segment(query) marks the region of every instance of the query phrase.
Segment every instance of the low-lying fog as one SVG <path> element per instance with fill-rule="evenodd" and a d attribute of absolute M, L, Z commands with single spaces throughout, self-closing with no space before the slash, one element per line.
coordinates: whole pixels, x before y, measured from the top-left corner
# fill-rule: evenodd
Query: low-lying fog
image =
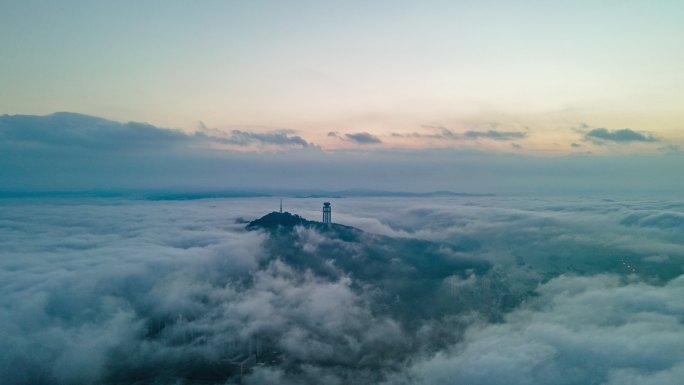
<path fill-rule="evenodd" d="M 0 199 L 0 377 L 5 384 L 228 383 L 261 384 L 679 384 L 684 376 L 684 281 L 684 202 L 639 199 L 502 197 L 431 198 L 332 198 L 332 221 L 365 231 L 347 239 L 310 228 L 296 228 L 289 232 L 247 231 L 244 223 L 278 209 L 278 198 L 155 201 L 112 198 Z M 284 199 L 284 210 L 320 221 L 321 199 Z"/>

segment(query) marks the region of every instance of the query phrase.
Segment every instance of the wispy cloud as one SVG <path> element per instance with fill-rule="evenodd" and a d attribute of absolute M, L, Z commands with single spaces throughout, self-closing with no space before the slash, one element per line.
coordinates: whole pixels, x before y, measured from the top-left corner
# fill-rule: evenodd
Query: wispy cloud
<path fill-rule="evenodd" d="M 433 132 L 415 132 L 408 134 L 393 133 L 392 136 L 397 137 L 423 139 L 455 140 L 471 140 L 486 139 L 498 141 L 511 141 L 523 139 L 527 137 L 527 133 L 523 131 L 505 131 L 493 129 L 487 130 L 471 130 L 460 133 L 452 129 L 442 126 L 424 125 L 420 127 Z"/>
<path fill-rule="evenodd" d="M 506 141 L 517 140 L 525 138 L 528 135 L 524 132 L 520 131 L 506 131 L 488 130 L 486 131 L 467 131 L 462 135 L 468 139 L 488 139 L 500 141 Z"/>
<path fill-rule="evenodd" d="M 228 132 L 221 130 L 207 127 L 203 122 L 199 122 L 198 131 L 193 135 L 204 140 L 245 147 L 249 146 L 292 147 L 299 147 L 304 148 L 315 145 L 310 143 L 300 136 L 296 135 L 296 131 L 289 129 L 282 129 L 262 131 L 252 131 L 241 129 L 234 129 Z"/>
<path fill-rule="evenodd" d="M 255 144 L 261 145 L 294 146 L 307 147 L 311 144 L 300 136 L 294 134 L 294 132 L 290 130 L 281 130 L 261 133 L 239 130 L 232 130 L 229 137 L 223 141 L 226 143 L 235 144 L 241 146 L 247 146 Z"/>
<path fill-rule="evenodd" d="M 671 144 L 660 147 L 659 150 L 666 154 L 673 155 L 681 155 L 683 152 L 681 146 L 676 144 Z"/>
<path fill-rule="evenodd" d="M 411 137 L 420 138 L 434 138 L 446 140 L 457 140 L 462 138 L 459 134 L 448 128 L 443 126 L 439 126 L 423 125 L 422 128 L 427 129 L 433 131 L 432 133 L 413 133 Z"/>

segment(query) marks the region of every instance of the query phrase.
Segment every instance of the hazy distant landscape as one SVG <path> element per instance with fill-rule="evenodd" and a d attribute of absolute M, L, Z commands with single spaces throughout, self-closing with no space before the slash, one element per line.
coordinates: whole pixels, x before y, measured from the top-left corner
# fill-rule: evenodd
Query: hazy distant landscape
<path fill-rule="evenodd" d="M 333 200 L 333 222 L 359 229 L 346 234 L 304 227 L 277 230 L 245 230 L 245 222 L 279 209 L 277 198 L 247 198 L 156 201 L 113 198 L 0 199 L 3 257 L 0 261 L 0 339 L 6 349 L 0 360 L 1 375 L 9 383 L 312 383 L 623 384 L 627 377 L 654 384 L 676 383 L 684 369 L 682 294 L 683 201 L 592 197 L 568 199 L 498 196 L 494 197 L 350 198 Z M 320 221 L 320 199 L 284 199 L 284 210 Z"/>

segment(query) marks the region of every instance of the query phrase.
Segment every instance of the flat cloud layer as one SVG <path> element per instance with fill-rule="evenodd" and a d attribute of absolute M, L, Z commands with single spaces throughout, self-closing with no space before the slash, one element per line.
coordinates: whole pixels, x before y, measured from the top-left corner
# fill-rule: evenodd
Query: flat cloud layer
<path fill-rule="evenodd" d="M 45 116 L 0 115 L 0 191 L 65 191 L 127 189 L 164 189 L 205 190 L 230 189 L 275 190 L 312 189 L 343 190 L 349 187 L 401 191 L 425 191 L 446 190 L 481 193 L 511 192 L 536 193 L 544 192 L 571 193 L 618 191 L 676 192 L 684 189 L 684 181 L 680 176 L 684 158 L 681 153 L 663 145 L 661 154 L 594 156 L 589 154 L 569 156 L 527 156 L 498 152 L 429 148 L 409 150 L 388 147 L 380 138 L 367 132 L 333 135 L 357 144 L 354 149 L 326 151 L 290 130 L 262 132 L 239 130 L 224 132 L 203 127 L 196 133 L 187 133 L 134 122 L 120 123 L 94 117 L 70 113 L 58 113 Z M 429 134 L 409 134 L 405 137 L 444 141 L 515 141 L 527 138 L 527 131 L 481 130 L 460 134 L 443 127 L 434 127 Z M 604 132 L 602 143 L 636 141 L 640 132 Z M 521 143 L 510 143 L 510 152 L 520 153 Z M 613 150 L 625 146 L 607 145 L 600 148 Z M 581 147 L 588 150 L 597 137 Z M 559 149 L 568 147 L 569 143 L 557 143 Z"/>
<path fill-rule="evenodd" d="M 464 137 L 470 139 L 477 139 L 484 138 L 488 139 L 505 141 L 508 140 L 517 140 L 525 138 L 528 135 L 524 132 L 514 131 L 506 131 L 489 130 L 485 131 L 468 131 L 464 133 Z"/>
<path fill-rule="evenodd" d="M 350 199 L 333 199 L 333 220 L 369 231 L 361 237 L 339 238 L 305 227 L 281 235 L 245 230 L 240 218 L 257 218 L 279 203 L 270 198 L 161 201 L 114 199 L 3 199 L 0 235 L 4 255 L 0 262 L 0 343 L 6 349 L 0 360 L 0 375 L 7 384 L 168 383 L 231 383 L 239 379 L 239 362 L 257 353 L 260 365 L 247 365 L 241 381 L 250 384 L 291 383 L 544 384 L 674 384 L 684 365 L 681 265 L 684 255 L 682 228 L 665 219 L 684 208 L 680 201 L 482 197 Z M 319 199 L 286 199 L 285 208 L 311 219 L 319 217 Z"/>

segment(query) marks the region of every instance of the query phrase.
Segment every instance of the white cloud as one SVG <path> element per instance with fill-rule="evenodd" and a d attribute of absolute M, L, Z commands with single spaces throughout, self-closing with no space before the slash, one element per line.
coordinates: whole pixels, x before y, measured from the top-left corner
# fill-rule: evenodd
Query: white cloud
<path fill-rule="evenodd" d="M 680 277 L 664 286 L 652 286 L 641 283 L 622 284 L 616 276 L 595 276 L 591 277 L 559 277 L 540 287 L 538 291 L 540 296 L 525 306 L 507 315 L 503 323 L 470 327 L 462 343 L 448 350 L 416 363 L 394 382 L 398 383 L 437 384 L 602 384 L 628 383 L 635 384 L 672 383 L 684 364 L 684 327 L 680 321 L 684 315 L 684 307 L 679 300 L 684 293 L 684 278 Z M 409 381 L 401 379 L 408 374 Z"/>
<path fill-rule="evenodd" d="M 179 378 L 202 380 L 201 375 L 223 380 L 229 373 L 224 360 L 259 344 L 268 351 L 270 364 L 250 372 L 245 383 L 378 383 L 394 372 L 416 382 L 437 383 L 460 378 L 469 383 L 497 383 L 498 378 L 527 378 L 529 383 L 554 383 L 554 375 L 579 384 L 593 376 L 610 385 L 631 376 L 637 384 L 669 380 L 681 372 L 681 304 L 682 278 L 666 282 L 681 273 L 682 232 L 661 226 L 625 224 L 621 221 L 648 208 L 648 218 L 677 209 L 677 201 L 583 199 L 571 201 L 520 197 L 455 197 L 447 198 L 349 198 L 333 200 L 336 221 L 399 238 L 373 235 L 332 240 L 325 232 L 298 227 L 291 237 L 271 237 L 262 231 L 246 231 L 237 218 L 255 218 L 278 206 L 275 198 L 156 201 L 116 199 L 0 199 L 0 242 L 4 248 L 0 266 L 0 342 L 6 349 L 0 360 L 0 373 L 11 383 L 109 383 L 130 381 L 133 375 L 167 381 Z M 320 199 L 286 199 L 286 209 L 314 220 L 319 216 Z M 577 275 L 553 279 L 562 273 Z M 411 237 L 444 243 L 422 242 Z"/>

